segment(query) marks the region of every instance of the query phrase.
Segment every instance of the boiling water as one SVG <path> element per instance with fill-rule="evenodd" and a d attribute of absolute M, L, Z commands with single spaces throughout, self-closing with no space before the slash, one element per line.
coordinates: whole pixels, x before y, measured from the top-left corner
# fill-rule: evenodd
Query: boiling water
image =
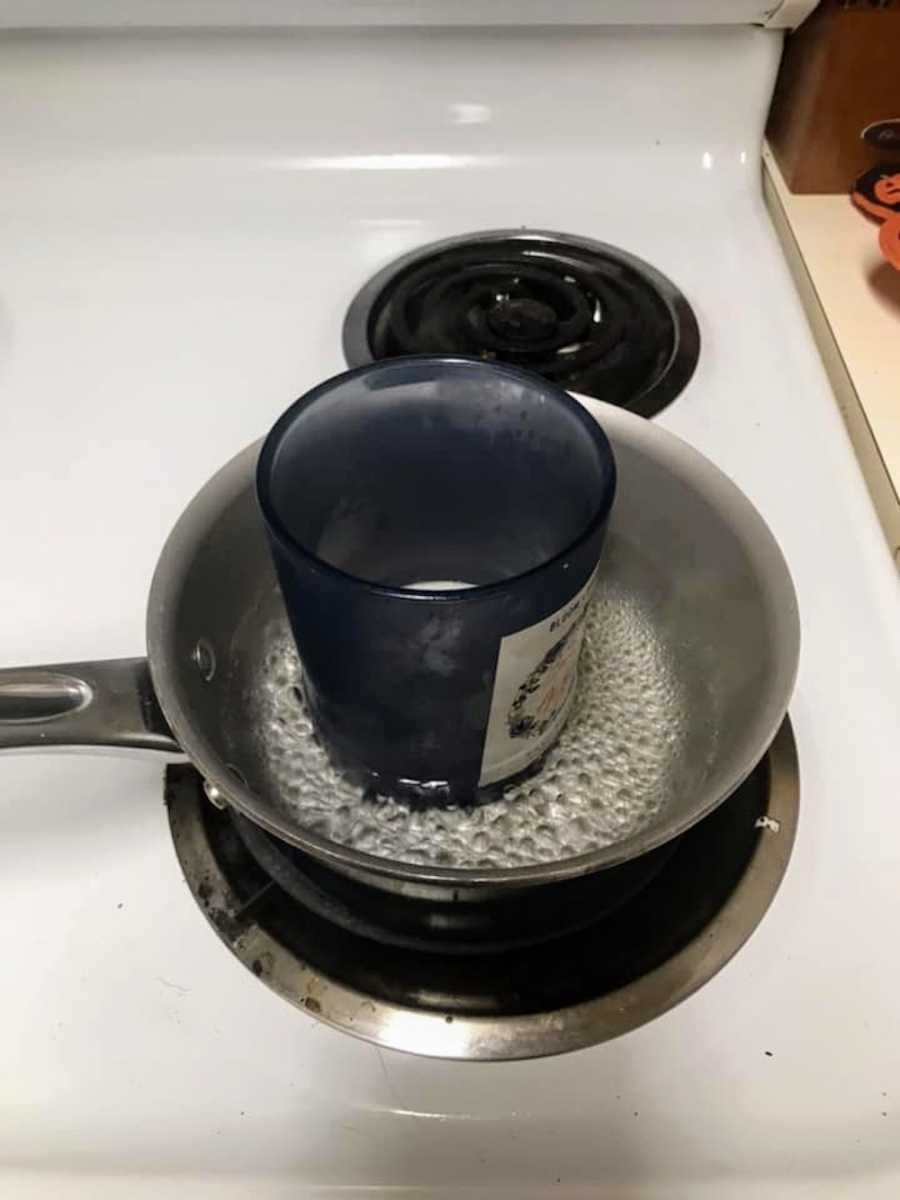
<path fill-rule="evenodd" d="M 356 850 L 409 863 L 461 867 L 512 867 L 556 861 L 598 849 L 640 832 L 660 812 L 684 766 L 688 702 L 672 660 L 638 594 L 602 581 L 589 613 L 576 697 L 568 723 L 537 774 L 522 782 L 501 786 L 496 799 L 474 808 L 415 810 L 397 800 L 369 795 L 340 776 L 316 741 L 302 697 L 302 673 L 287 626 L 275 630 L 253 692 L 268 793 L 279 797 L 280 810 L 294 824 Z"/>

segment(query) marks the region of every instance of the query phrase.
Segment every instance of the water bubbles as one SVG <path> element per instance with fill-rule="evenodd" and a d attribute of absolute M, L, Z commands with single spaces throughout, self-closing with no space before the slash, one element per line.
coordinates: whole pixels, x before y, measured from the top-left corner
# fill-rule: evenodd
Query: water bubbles
<path fill-rule="evenodd" d="M 253 694 L 261 737 L 267 793 L 277 797 L 283 816 L 338 843 L 382 857 L 418 864 L 463 867 L 507 867 L 554 861 L 594 850 L 636 834 L 655 818 L 671 793 L 673 781 L 684 769 L 687 699 L 673 662 L 638 594 L 602 579 L 588 617 L 576 700 L 567 725 L 536 776 L 504 788 L 498 799 L 475 809 L 413 810 L 393 799 L 369 795 L 335 771 L 315 739 L 303 696 L 299 663 L 286 625 L 274 625 L 266 639 L 270 649 L 262 662 Z"/>

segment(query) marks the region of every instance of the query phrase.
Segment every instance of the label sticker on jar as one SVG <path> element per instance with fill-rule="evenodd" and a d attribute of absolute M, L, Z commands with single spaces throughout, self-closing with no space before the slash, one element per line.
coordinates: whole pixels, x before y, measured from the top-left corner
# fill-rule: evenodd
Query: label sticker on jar
<path fill-rule="evenodd" d="M 581 590 L 560 609 L 540 622 L 501 639 L 481 766 L 480 785 L 484 786 L 519 772 L 542 755 L 555 740 L 565 720 L 574 697 L 578 659 L 584 635 L 585 621 L 596 575 L 596 569 Z"/>

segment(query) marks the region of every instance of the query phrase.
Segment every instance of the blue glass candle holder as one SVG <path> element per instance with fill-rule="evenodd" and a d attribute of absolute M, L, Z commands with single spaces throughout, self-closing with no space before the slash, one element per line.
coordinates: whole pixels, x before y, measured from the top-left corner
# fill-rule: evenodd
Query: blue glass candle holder
<path fill-rule="evenodd" d="M 560 387 L 516 368 L 453 357 L 389 359 L 341 375 L 313 389 L 282 414 L 265 441 L 256 471 L 258 496 L 286 609 L 303 668 L 307 703 L 321 738 L 338 766 L 362 774 L 373 789 L 439 803 L 466 801 L 480 788 L 519 773 L 542 756 L 558 736 L 572 700 L 582 628 L 615 491 L 615 463 L 606 435 L 584 408 Z"/>

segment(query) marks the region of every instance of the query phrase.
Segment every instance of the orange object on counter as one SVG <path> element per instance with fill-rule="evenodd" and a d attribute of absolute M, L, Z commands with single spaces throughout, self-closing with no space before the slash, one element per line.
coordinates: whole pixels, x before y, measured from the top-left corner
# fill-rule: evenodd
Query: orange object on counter
<path fill-rule="evenodd" d="M 895 269 L 900 270 L 900 167 L 895 163 L 872 167 L 858 178 L 851 194 L 852 200 L 860 209 L 882 221 L 879 233 L 879 247 L 884 257 Z"/>

